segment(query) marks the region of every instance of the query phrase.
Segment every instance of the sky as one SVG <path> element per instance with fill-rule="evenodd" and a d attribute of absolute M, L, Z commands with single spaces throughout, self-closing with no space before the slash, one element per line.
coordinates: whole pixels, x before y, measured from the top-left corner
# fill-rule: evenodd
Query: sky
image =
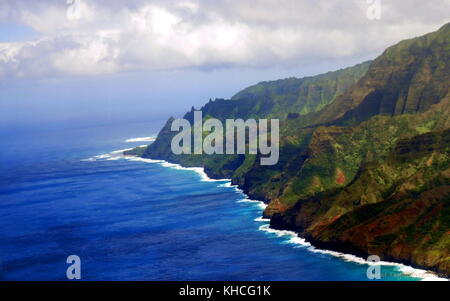
<path fill-rule="evenodd" d="M 187 0 L 183 1 L 161 0 L 148 1 L 140 0 L 0 0 L 0 127 L 68 122 L 76 124 L 95 122 L 127 122 L 131 120 L 164 119 L 171 115 L 179 115 L 193 106 L 199 107 L 210 98 L 228 98 L 243 88 L 264 80 L 313 75 L 349 66 L 378 56 L 386 48 L 402 40 L 434 31 L 449 21 L 450 0 L 344 0 L 276 0 Z"/>

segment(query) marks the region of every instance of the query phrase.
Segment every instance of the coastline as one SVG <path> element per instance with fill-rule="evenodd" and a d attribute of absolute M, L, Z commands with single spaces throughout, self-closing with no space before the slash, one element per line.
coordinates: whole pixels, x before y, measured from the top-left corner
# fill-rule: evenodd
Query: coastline
<path fill-rule="evenodd" d="M 232 188 L 241 194 L 244 197 L 236 202 L 241 203 L 247 203 L 257 206 L 261 211 L 261 215 L 253 220 L 263 224 L 257 228 L 261 231 L 274 234 L 278 237 L 286 238 L 286 243 L 306 248 L 313 253 L 318 253 L 339 258 L 345 261 L 352 262 L 363 265 L 373 266 L 377 265 L 382 266 L 392 266 L 397 268 L 399 272 L 407 276 L 421 279 L 421 281 L 447 281 L 449 280 L 438 275 L 433 271 L 398 262 L 388 261 L 370 262 L 356 254 L 348 253 L 326 248 L 320 248 L 313 242 L 299 236 L 299 233 L 289 230 L 270 228 L 270 219 L 263 218 L 263 211 L 267 205 L 265 202 L 252 199 L 237 185 L 232 184 L 231 179 L 217 179 L 207 173 L 203 167 L 185 167 L 177 163 L 172 163 L 165 160 L 151 159 L 130 155 L 125 155 L 122 153 L 134 148 L 129 148 L 109 152 L 111 153 L 102 154 L 86 159 L 82 161 L 113 160 L 124 159 L 130 161 L 135 161 L 147 163 L 159 164 L 164 167 L 180 170 L 192 171 L 196 173 L 200 176 L 200 180 L 206 182 L 225 182 L 218 186 Z"/>

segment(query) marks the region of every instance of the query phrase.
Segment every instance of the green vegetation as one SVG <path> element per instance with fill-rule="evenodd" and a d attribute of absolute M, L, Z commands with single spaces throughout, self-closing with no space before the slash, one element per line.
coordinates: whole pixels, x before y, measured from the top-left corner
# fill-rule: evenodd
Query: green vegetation
<path fill-rule="evenodd" d="M 450 23 L 433 33 L 399 43 L 389 48 L 372 62 L 368 62 L 349 68 L 316 76 L 299 79 L 293 78 L 257 84 L 238 93 L 230 100 L 218 99 L 209 102 L 201 109 L 205 118 L 231 119 L 264 118 L 280 118 L 280 161 L 274 166 L 260 166 L 258 155 L 174 155 L 169 147 L 174 133 L 169 130 L 173 119 L 169 119 L 154 142 L 144 150 L 140 149 L 127 153 L 155 159 L 162 159 L 188 166 L 202 166 L 210 176 L 218 178 L 228 177 L 252 197 L 269 203 L 264 213 L 271 221 L 272 227 L 295 230 L 320 246 L 358 254 L 376 254 L 387 260 L 396 260 L 435 270 L 450 276 L 450 96 Z M 193 122 L 192 110 L 183 117 Z"/>

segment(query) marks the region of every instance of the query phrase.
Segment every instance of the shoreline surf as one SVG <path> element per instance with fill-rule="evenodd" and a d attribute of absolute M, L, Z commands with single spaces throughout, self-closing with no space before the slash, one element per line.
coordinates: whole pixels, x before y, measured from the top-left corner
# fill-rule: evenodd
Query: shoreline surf
<path fill-rule="evenodd" d="M 207 175 L 202 167 L 184 167 L 179 164 L 173 163 L 163 160 L 147 159 L 134 156 L 126 156 L 122 153 L 133 148 L 117 150 L 109 153 L 97 155 L 80 161 L 114 160 L 123 159 L 130 161 L 159 164 L 164 167 L 180 170 L 186 170 L 195 172 L 199 175 L 201 181 L 210 182 L 226 182 L 217 186 L 221 187 L 229 187 L 242 194 L 243 198 L 237 201 L 237 203 L 246 203 L 256 205 L 261 211 L 261 216 L 254 219 L 255 222 L 265 223 L 259 227 L 257 230 L 273 234 L 280 238 L 286 238 L 285 243 L 307 248 L 307 250 L 313 253 L 318 253 L 340 258 L 342 260 L 349 262 L 353 262 L 358 264 L 372 266 L 376 265 L 385 266 L 392 266 L 397 268 L 399 272 L 407 276 L 421 279 L 421 281 L 448 281 L 448 279 L 437 276 L 434 272 L 417 268 L 400 263 L 384 261 L 374 262 L 370 262 L 363 258 L 350 254 L 329 250 L 316 248 L 303 238 L 299 237 L 296 232 L 287 230 L 278 230 L 270 228 L 269 219 L 263 218 L 262 211 L 268 206 L 264 202 L 250 199 L 238 186 L 231 183 L 231 179 L 212 179 Z"/>
<path fill-rule="evenodd" d="M 149 137 L 142 137 L 130 138 L 125 140 L 126 143 L 141 142 L 152 142 L 156 140 L 156 137 L 152 136 L 147 136 Z"/>

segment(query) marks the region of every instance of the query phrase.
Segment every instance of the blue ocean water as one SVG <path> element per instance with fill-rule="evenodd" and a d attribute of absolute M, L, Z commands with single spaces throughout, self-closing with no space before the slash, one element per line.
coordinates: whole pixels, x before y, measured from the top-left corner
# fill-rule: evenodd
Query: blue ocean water
<path fill-rule="evenodd" d="M 258 219 L 262 213 L 261 204 L 247 201 L 241 192 L 222 181 L 205 181 L 198 172 L 151 163 L 98 155 L 142 144 L 125 142 L 128 138 L 148 136 L 157 129 L 144 123 L 67 129 L 26 129 L 1 132 L 2 148 L 0 154 L 0 280 L 66 280 L 67 256 L 74 254 L 81 258 L 81 280 L 367 280 L 366 272 L 369 265 L 349 261 L 344 258 L 312 251 L 307 245 L 297 244 L 298 240 L 290 233 L 261 231 L 268 223 Z M 415 280 L 419 279 L 403 273 L 398 266 L 381 266 L 382 280 Z"/>

